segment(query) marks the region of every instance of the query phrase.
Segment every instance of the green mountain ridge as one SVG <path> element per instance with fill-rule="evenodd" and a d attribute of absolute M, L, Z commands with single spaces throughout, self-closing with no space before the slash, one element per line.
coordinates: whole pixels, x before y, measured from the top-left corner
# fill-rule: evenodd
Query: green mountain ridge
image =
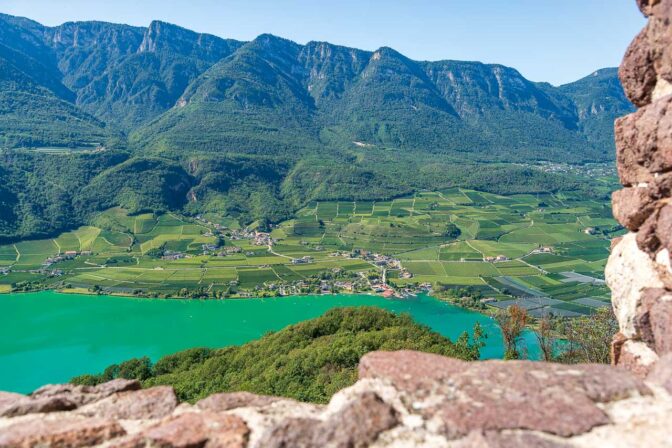
<path fill-rule="evenodd" d="M 520 164 L 542 161 L 577 163 L 613 161 L 613 119 L 632 110 L 618 82 L 616 69 L 604 69 L 574 83 L 558 87 L 526 80 L 517 70 L 501 65 L 459 61 L 414 61 L 390 48 L 367 51 L 320 42 L 300 44 L 265 33 L 248 43 L 196 32 L 155 20 L 147 28 L 101 22 L 70 22 L 51 28 L 28 19 L 0 14 L 0 175 L 9 199 L 0 219 L 0 240 L 45 236 L 83 224 L 104 207 L 123 206 L 138 212 L 176 210 L 186 213 L 210 213 L 235 218 L 244 224 L 255 221 L 265 223 L 285 219 L 310 201 L 333 199 L 383 200 L 425 189 L 439 189 L 458 185 L 501 193 L 551 191 L 578 186 L 572 177 L 548 174 Z M 65 148 L 56 154 L 47 154 L 44 148 Z M 97 168 L 87 173 L 75 171 L 91 165 Z M 51 179 L 36 178 L 36 173 L 50 173 Z M 60 172 L 51 165 L 76 167 Z"/>

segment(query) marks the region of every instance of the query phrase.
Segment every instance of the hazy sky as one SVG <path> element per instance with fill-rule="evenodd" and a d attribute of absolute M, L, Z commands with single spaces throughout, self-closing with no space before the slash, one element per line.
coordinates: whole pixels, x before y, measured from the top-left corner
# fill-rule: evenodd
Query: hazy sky
<path fill-rule="evenodd" d="M 388 45 L 415 60 L 459 59 L 498 63 L 514 67 L 529 79 L 559 84 L 572 81 L 587 75 L 598 68 L 618 65 L 628 44 L 645 22 L 633 0 L 293 0 L 6 0 L 0 0 L 0 12 L 28 17 L 47 25 L 56 25 L 73 20 L 99 20 L 145 26 L 153 19 L 167 21 L 193 30 L 241 40 L 250 40 L 262 33 L 270 33 L 302 43 L 318 40 L 370 50 Z"/>

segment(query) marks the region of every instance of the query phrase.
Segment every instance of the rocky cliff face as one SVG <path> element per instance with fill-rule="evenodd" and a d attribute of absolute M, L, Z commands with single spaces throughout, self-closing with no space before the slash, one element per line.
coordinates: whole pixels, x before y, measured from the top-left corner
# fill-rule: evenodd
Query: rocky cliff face
<path fill-rule="evenodd" d="M 613 193 L 613 209 L 615 217 L 632 232 L 615 243 L 606 271 L 606 278 L 612 290 L 612 299 L 621 330 L 613 340 L 613 360 L 616 365 L 630 370 L 642 378 L 649 376 L 666 376 L 669 388 L 672 374 L 670 368 L 672 353 L 672 277 L 672 120 L 669 112 L 672 108 L 672 0 L 638 0 L 642 12 L 649 17 L 649 22 L 628 48 L 619 73 L 626 94 L 639 110 L 616 121 L 615 128 L 619 177 L 625 188 Z"/>
<path fill-rule="evenodd" d="M 468 362 L 417 352 L 373 352 L 361 358 L 358 383 L 337 393 L 326 407 L 242 392 L 213 395 L 194 404 L 179 404 L 171 387 L 156 387 L 142 390 L 136 381 L 117 380 L 94 387 L 63 385 L 45 386 L 28 396 L 0 392 L 0 447 L 71 446 L 144 447 L 514 447 L 526 446 L 551 447 L 647 447 L 672 446 L 668 433 L 672 416 L 672 130 L 669 110 L 672 106 L 672 0 L 638 0 L 650 22 L 629 49 L 619 72 L 628 97 L 641 109 L 616 121 L 618 169 L 624 188 L 614 193 L 614 214 L 631 232 L 615 243 L 605 274 L 613 292 L 613 303 L 620 329 L 613 342 L 613 365 L 565 365 L 519 361 Z"/>

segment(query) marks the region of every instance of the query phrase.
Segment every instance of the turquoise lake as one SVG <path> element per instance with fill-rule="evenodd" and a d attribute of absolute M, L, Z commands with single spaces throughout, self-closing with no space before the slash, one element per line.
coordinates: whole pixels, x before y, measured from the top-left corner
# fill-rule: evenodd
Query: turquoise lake
<path fill-rule="evenodd" d="M 373 305 L 398 313 L 408 313 L 417 321 L 454 340 L 465 330 L 471 333 L 474 323 L 479 322 L 489 337 L 482 352 L 482 358 L 497 358 L 502 356 L 503 350 L 500 332 L 492 319 L 484 315 L 457 307 L 424 295 L 413 299 L 389 300 L 377 296 L 355 295 L 296 296 L 270 299 L 208 300 L 143 299 L 108 296 L 71 295 L 47 292 L 0 295 L 0 390 L 27 393 L 46 383 L 66 382 L 75 375 L 100 372 L 107 366 L 133 357 L 148 356 L 153 360 L 170 353 L 195 346 L 218 347 L 241 344 L 288 325 L 319 316 L 333 307 Z M 527 332 L 524 339 L 532 358 L 537 354 L 534 334 Z"/>

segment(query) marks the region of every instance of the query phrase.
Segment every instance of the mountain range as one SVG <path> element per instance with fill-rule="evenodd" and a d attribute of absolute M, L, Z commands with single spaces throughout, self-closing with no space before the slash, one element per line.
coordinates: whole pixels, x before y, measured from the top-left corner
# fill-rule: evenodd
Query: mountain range
<path fill-rule="evenodd" d="M 567 181 L 509 164 L 548 161 L 577 163 L 613 161 L 613 119 L 634 109 L 623 94 L 615 68 L 601 69 L 578 81 L 558 87 L 525 79 L 517 70 L 502 65 L 460 61 L 415 61 L 388 47 L 369 52 L 318 41 L 303 45 L 265 33 L 248 43 L 195 32 L 156 20 L 146 28 L 100 22 L 70 22 L 51 28 L 28 19 L 0 14 L 0 176 L 4 209 L 0 214 L 0 236 L 7 238 L 46 234 L 84 222 L 93 210 L 120 205 L 134 211 L 180 208 L 184 212 L 215 212 L 245 221 L 282 219 L 312 199 L 387 198 L 420 189 L 457 185 L 490 188 L 503 175 L 507 179 L 496 188 L 502 193 L 556 188 Z M 51 171 L 56 157 L 72 159 L 65 174 Z M 49 190 L 40 176 L 55 176 L 58 191 Z M 70 154 L 48 155 L 47 148 L 68 148 Z M 484 164 L 489 168 L 476 173 L 472 168 Z"/>

